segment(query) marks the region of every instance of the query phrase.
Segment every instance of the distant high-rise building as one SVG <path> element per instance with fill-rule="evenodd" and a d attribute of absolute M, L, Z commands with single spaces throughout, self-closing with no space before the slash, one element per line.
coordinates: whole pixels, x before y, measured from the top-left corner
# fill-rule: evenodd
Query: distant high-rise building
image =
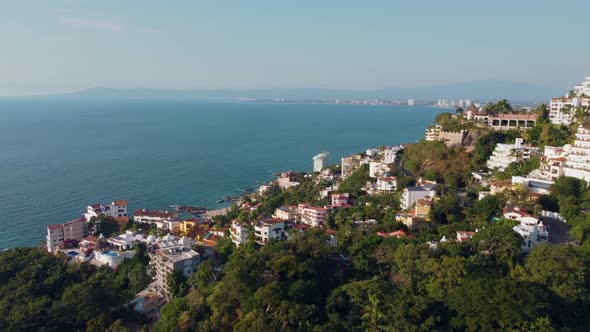
<path fill-rule="evenodd" d="M 321 172 L 324 167 L 329 154 L 328 152 L 322 152 L 313 157 L 313 172 Z"/>

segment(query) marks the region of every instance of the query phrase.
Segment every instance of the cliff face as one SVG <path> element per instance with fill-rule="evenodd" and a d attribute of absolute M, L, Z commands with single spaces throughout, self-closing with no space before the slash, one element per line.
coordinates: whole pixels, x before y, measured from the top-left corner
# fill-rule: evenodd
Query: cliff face
<path fill-rule="evenodd" d="M 468 147 L 470 146 L 474 146 L 477 141 L 479 137 L 483 135 L 483 131 L 475 129 L 471 129 L 469 130 L 468 130 L 462 141 L 461 145 L 464 146 Z"/>

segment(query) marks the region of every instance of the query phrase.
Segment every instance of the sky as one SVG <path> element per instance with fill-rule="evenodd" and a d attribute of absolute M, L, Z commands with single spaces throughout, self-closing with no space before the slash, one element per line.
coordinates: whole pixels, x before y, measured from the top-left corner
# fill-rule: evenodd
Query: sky
<path fill-rule="evenodd" d="M 589 23 L 590 1 L 510 0 L 479 1 L 433 0 L 396 1 L 358 0 L 252 0 L 248 1 L 150 0 L 87 0 L 0 0 L 0 96 L 74 91 L 92 87 L 189 89 L 212 88 L 324 88 L 369 89 L 393 87 L 412 87 L 484 80 L 524 82 L 567 89 L 590 75 L 590 44 L 586 42 Z"/>

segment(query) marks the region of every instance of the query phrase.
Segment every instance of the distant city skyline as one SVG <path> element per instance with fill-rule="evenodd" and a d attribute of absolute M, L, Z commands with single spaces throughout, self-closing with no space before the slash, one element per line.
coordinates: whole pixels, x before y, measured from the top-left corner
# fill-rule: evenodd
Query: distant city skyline
<path fill-rule="evenodd" d="M 158 1 L 94 2 L 77 0 L 25 1 L 3 1 L 0 16 L 0 37 L 2 41 L 0 68 L 0 96 L 55 93 L 81 90 L 94 87 L 174 89 L 201 89 L 322 88 L 359 90 L 404 87 L 419 87 L 471 81 L 491 80 L 528 83 L 566 91 L 590 74 L 590 46 L 580 41 L 580 32 L 585 31 L 590 2 L 582 1 L 498 1 L 483 3 L 463 0 L 414 2 L 400 1 L 271 1 Z"/>

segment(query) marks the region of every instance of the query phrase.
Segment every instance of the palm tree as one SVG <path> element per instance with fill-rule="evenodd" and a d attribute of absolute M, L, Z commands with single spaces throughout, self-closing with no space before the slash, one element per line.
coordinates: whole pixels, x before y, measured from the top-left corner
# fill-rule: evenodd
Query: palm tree
<path fill-rule="evenodd" d="M 579 106 L 577 107 L 575 107 L 573 115 L 575 120 L 579 123 L 583 123 L 586 115 L 587 110 L 583 107 Z"/>
<path fill-rule="evenodd" d="M 363 325 L 367 331 L 379 331 L 380 329 L 381 322 L 383 318 L 383 314 L 380 310 L 379 299 L 376 294 L 369 294 L 368 298 L 369 302 L 363 309 L 364 313 L 361 318 L 363 321 Z"/>

